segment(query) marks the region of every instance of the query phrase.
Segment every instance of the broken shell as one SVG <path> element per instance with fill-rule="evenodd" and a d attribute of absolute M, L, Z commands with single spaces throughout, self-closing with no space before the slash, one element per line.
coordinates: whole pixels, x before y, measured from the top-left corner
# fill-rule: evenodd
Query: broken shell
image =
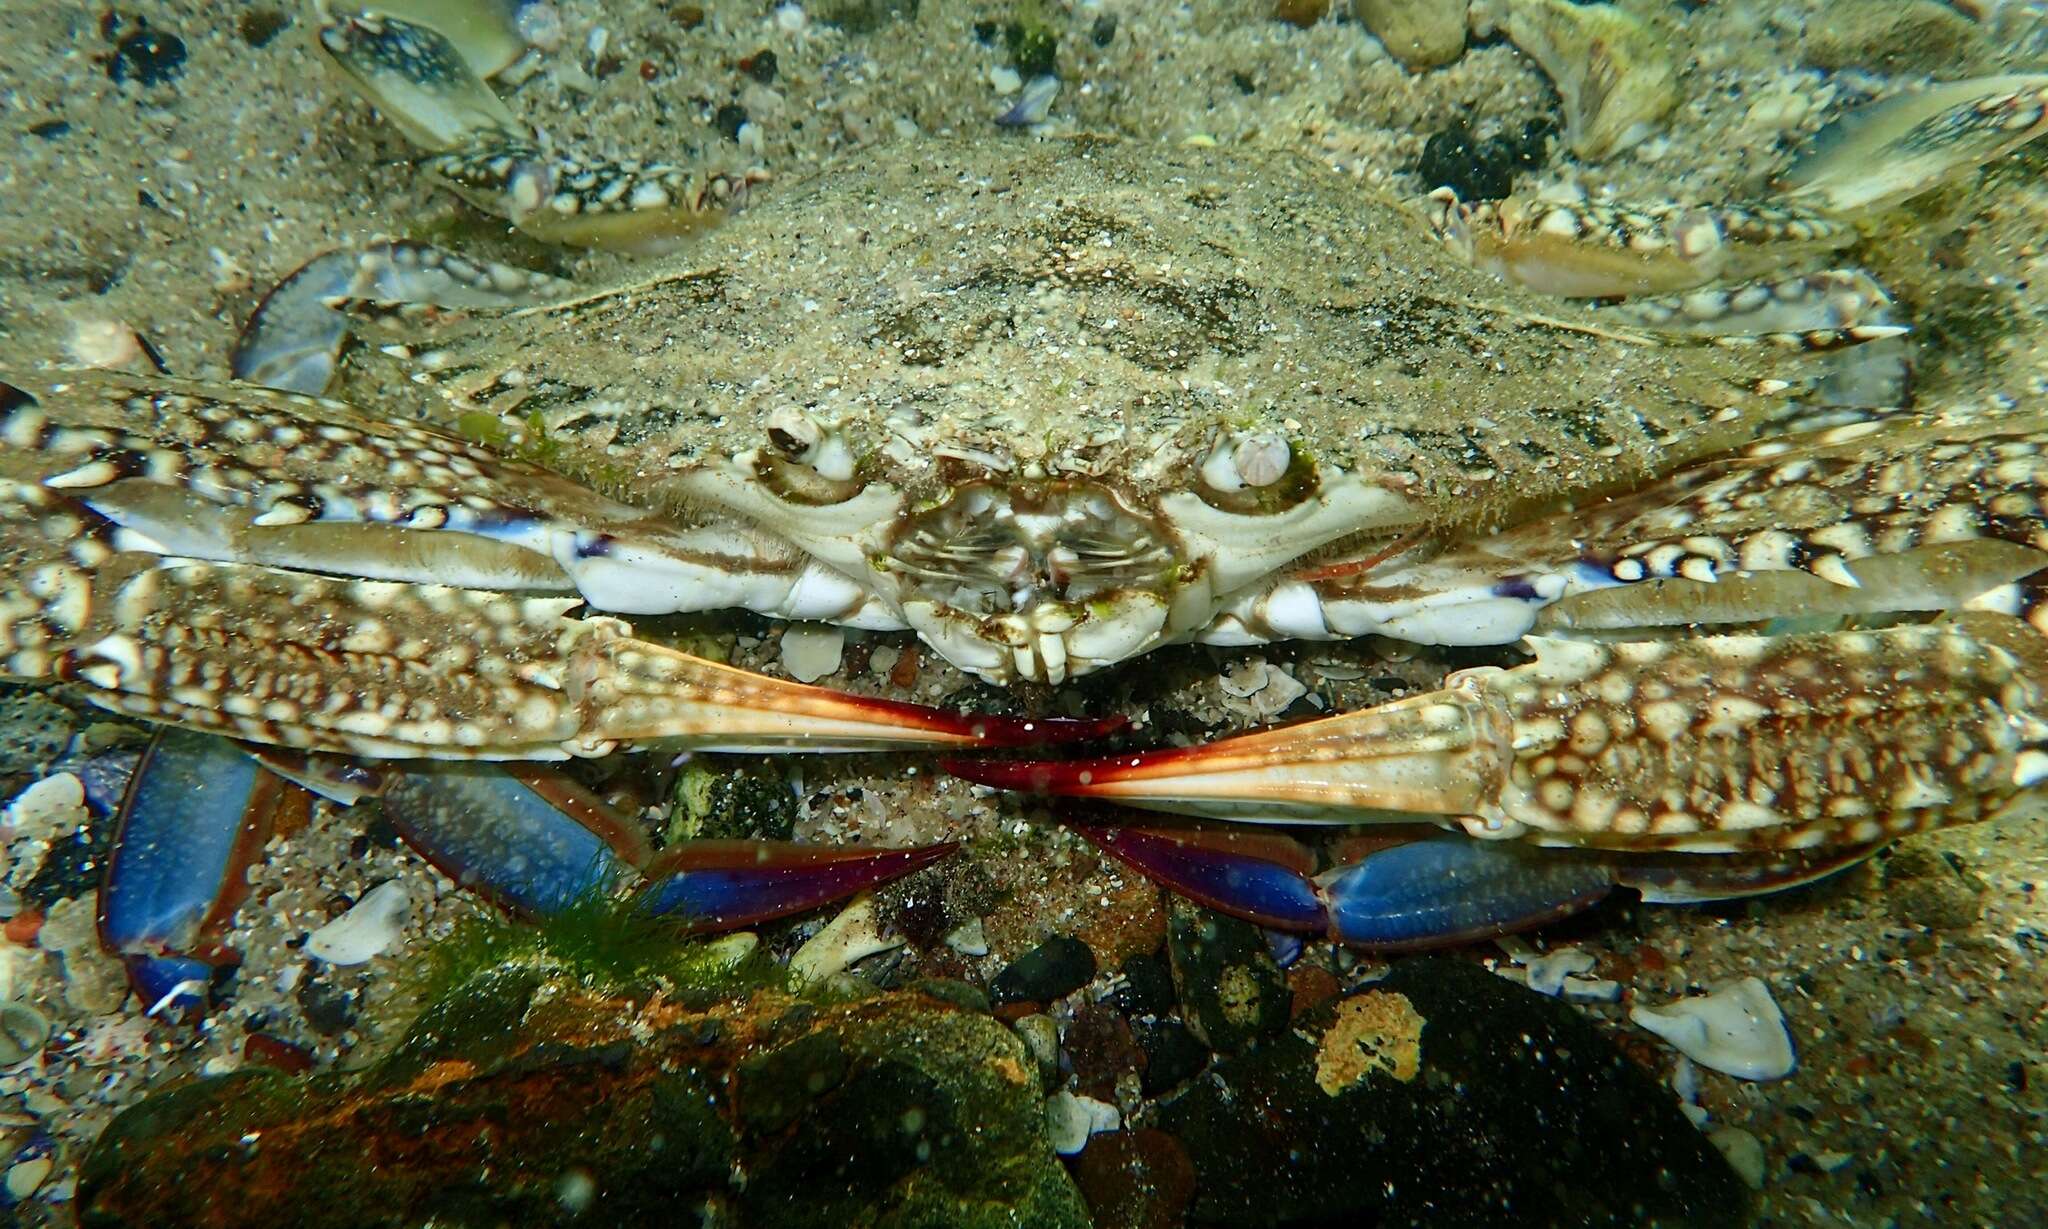
<path fill-rule="evenodd" d="M 1679 101 L 1675 73 L 1662 34 L 1629 13 L 1610 4 L 1578 4 L 1568 0 L 1507 0 L 1503 27 L 1509 39 L 1543 69 L 1558 90 L 1563 103 L 1566 146 L 1581 159 L 1597 160 L 1630 147 L 1647 137 Z"/>
<path fill-rule="evenodd" d="M 1761 979 L 1748 976 L 1706 996 L 1681 999 L 1661 1008 L 1635 1006 L 1629 1015 L 1632 1022 L 1656 1034 L 1700 1065 L 1748 1080 L 1773 1080 L 1791 1074 L 1797 1059 L 1784 1017 Z"/>
<path fill-rule="evenodd" d="M 8 1068 L 28 1060 L 42 1051 L 51 1034 L 51 1026 L 47 1018 L 33 1006 L 21 1001 L 0 1002 L 0 1068 Z"/>
<path fill-rule="evenodd" d="M 802 461 L 808 459 L 823 437 L 823 430 L 815 420 L 800 410 L 790 406 L 782 406 L 772 412 L 767 423 L 767 432 L 771 443 L 781 452 L 793 460 Z"/>
<path fill-rule="evenodd" d="M 350 965 L 364 963 L 389 949 L 398 939 L 409 902 L 404 884 L 397 880 L 388 880 L 369 891 L 345 913 L 312 933 L 304 946 L 307 953 L 329 964 Z"/>

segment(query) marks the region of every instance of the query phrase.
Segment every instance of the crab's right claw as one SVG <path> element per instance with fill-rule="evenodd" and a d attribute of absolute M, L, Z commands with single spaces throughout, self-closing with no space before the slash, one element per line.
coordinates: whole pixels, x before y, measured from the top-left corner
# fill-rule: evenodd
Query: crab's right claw
<path fill-rule="evenodd" d="M 1306 850 L 1287 838 L 1201 829 L 1083 828 L 1079 830 L 1106 852 L 1148 877 L 1209 907 L 1274 929 L 1319 933 L 1348 946 L 1379 951 L 1412 950 L 1453 945 L 1535 926 L 1586 908 L 1606 895 L 1615 883 L 1612 869 L 1603 859 L 1574 851 L 1548 852 L 1442 834 L 1377 841 L 1374 848 L 1340 854 L 1350 860 L 1312 877 Z"/>
<path fill-rule="evenodd" d="M 1595 643 L 1531 638 L 1535 661 L 1512 669 L 1463 671 L 1443 690 L 1358 712 L 1197 746 L 1081 761 L 954 761 L 947 769 L 977 782 L 1231 819 L 1350 822 L 1439 816 L 1480 837 L 1525 837 L 1541 844 L 1719 853 L 1870 844 L 1909 832 L 1995 816 L 2048 781 L 2048 663 L 2040 637 L 2019 619 L 1969 613 L 1946 623 L 1796 636 L 1722 636 L 1682 642 Z"/>

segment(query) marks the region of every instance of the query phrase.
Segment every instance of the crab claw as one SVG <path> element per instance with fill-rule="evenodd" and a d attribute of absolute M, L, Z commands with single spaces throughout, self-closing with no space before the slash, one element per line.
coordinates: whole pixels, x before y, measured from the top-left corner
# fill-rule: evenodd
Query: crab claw
<path fill-rule="evenodd" d="M 310 800 L 304 792 L 265 771 L 228 741 L 180 730 L 160 730 L 137 765 L 118 813 L 112 851 L 98 895 L 98 936 L 104 949 L 125 959 L 137 996 L 159 1008 L 183 1009 L 202 1003 L 209 969 L 238 959 L 218 945 L 246 891 L 245 871 L 273 833 L 305 823 Z"/>
<path fill-rule="evenodd" d="M 661 855 L 648 870 L 652 881 L 641 893 L 650 914 L 680 917 L 692 930 L 724 930 L 803 912 L 909 874 L 941 859 L 958 848 L 956 841 L 900 850 L 801 845 L 789 842 L 702 840 L 689 842 Z"/>
<path fill-rule="evenodd" d="M 2042 695 L 2039 636 L 2017 619 L 1967 614 L 1946 623 L 1804 635 L 1702 637 L 1683 642 L 1592 643 L 1532 636 L 1533 661 L 1510 669 L 1462 670 L 1441 690 L 1362 711 L 1203 745 L 1078 761 L 952 762 L 947 769 L 982 784 L 1115 800 L 1138 806 L 1221 818 L 1286 822 L 1380 822 L 1441 817 L 1473 836 L 1638 852 L 1738 853 L 1865 845 L 1923 829 L 1993 816 L 2026 803 L 2048 770 L 2048 699 Z"/>
<path fill-rule="evenodd" d="M 1306 848 L 1287 838 L 1199 829 L 1081 828 L 1081 832 L 1100 848 L 1141 873 L 1209 907 L 1275 929 L 1319 933 L 1348 946 L 1385 951 L 1447 946 L 1535 926 L 1586 908 L 1606 895 L 1615 883 L 1612 867 L 1601 859 L 1571 851 L 1539 851 L 1441 834 L 1376 840 L 1321 875 L 1311 875 L 1312 858 Z"/>

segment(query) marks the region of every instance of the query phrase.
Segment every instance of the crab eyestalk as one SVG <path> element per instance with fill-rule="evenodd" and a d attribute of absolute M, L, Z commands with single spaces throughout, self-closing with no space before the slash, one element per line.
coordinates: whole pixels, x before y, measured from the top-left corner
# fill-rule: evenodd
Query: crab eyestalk
<path fill-rule="evenodd" d="M 1465 671 L 1444 690 L 1359 712 L 1198 746 L 1082 761 L 950 762 L 947 769 L 981 783 L 1216 817 L 1285 822 L 1439 818 L 1477 836 L 1621 850 L 1725 852 L 1871 844 L 1913 831 L 1996 816 L 2048 780 L 2048 646 L 2020 620 L 1971 614 L 1948 623 L 1785 637 L 1726 636 L 1679 642 L 1593 644 L 1532 637 L 1533 662 L 1512 669 Z"/>

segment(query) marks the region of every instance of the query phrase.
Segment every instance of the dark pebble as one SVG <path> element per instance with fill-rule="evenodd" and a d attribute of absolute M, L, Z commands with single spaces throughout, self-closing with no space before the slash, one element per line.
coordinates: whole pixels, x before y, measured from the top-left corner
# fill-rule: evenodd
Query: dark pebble
<path fill-rule="evenodd" d="M 1005 40 L 1012 59 L 1012 65 L 1024 80 L 1029 81 L 1036 77 L 1054 74 L 1057 51 L 1057 35 L 1048 27 L 1034 23 L 1013 22 L 1005 30 Z"/>
<path fill-rule="evenodd" d="M 1170 967 L 1163 956 L 1156 954 L 1139 954 L 1127 958 L 1119 968 L 1125 983 L 1116 991 L 1115 1002 L 1126 1015 L 1134 1017 L 1165 1014 L 1171 1010 L 1175 1001 Z"/>
<path fill-rule="evenodd" d="M 778 69 L 777 57 L 772 50 L 762 49 L 740 62 L 740 66 L 747 75 L 763 85 L 772 84 L 776 77 Z"/>
<path fill-rule="evenodd" d="M 1516 173 L 1542 167 L 1554 125 L 1546 119 L 1527 122 L 1519 133 L 1506 133 L 1480 142 L 1467 127 L 1455 122 L 1429 138 L 1413 170 L 1428 188 L 1448 186 L 1463 200 L 1497 200 L 1510 194 Z"/>
<path fill-rule="evenodd" d="M 1821 1168 L 1811 1156 L 1803 1152 L 1791 1154 L 1787 1161 L 1787 1169 L 1792 1173 L 1807 1176 L 1819 1176 L 1822 1172 Z"/>
<path fill-rule="evenodd" d="M 2006 1087 L 2015 1094 L 2024 1093 L 2028 1087 L 2028 1070 L 2024 1060 L 2014 1060 L 2008 1066 L 2005 1078 Z"/>
<path fill-rule="evenodd" d="M 274 1068 L 295 1075 L 310 1071 L 316 1065 L 312 1053 L 300 1046 L 263 1033 L 252 1032 L 244 1040 L 243 1055 L 246 1062 Z"/>
<path fill-rule="evenodd" d="M 999 973 L 991 984 L 991 1000 L 998 1005 L 1027 1000 L 1050 1002 L 1073 992 L 1093 979 L 1097 968 L 1094 954 L 1083 942 L 1069 936 L 1055 936 L 1020 957 Z"/>
<path fill-rule="evenodd" d="M 1091 42 L 1098 48 L 1107 48 L 1114 39 L 1118 26 L 1118 18 L 1111 13 L 1097 17 L 1091 28 L 1090 35 Z"/>
<path fill-rule="evenodd" d="M 1250 923 L 1175 900 L 1169 922 L 1168 945 L 1177 992 L 1188 1024 L 1205 1043 L 1220 1053 L 1237 1053 L 1286 1030 L 1291 1016 L 1292 992 L 1267 947 L 1264 932 Z"/>
<path fill-rule="evenodd" d="M 1114 1103 L 1117 1079 L 1126 1073 L 1138 1073 L 1145 1065 L 1145 1059 L 1135 1040 L 1130 1025 L 1110 1008 L 1101 1004 L 1090 1003 L 1080 1006 L 1063 1031 L 1062 1043 L 1076 1079 L 1076 1092 Z"/>
<path fill-rule="evenodd" d="M 1186 1026 L 1174 1021 L 1133 1025 L 1134 1037 L 1146 1060 L 1140 1086 L 1147 1097 L 1161 1096 L 1196 1076 L 1208 1065 L 1210 1053 Z"/>
<path fill-rule="evenodd" d="M 35 124 L 28 130 L 30 134 L 45 140 L 55 140 L 69 133 L 72 126 L 65 120 L 49 120 Z"/>
<path fill-rule="evenodd" d="M 273 8 L 257 8 L 244 13 L 237 21 L 237 32 L 246 44 L 253 48 L 261 48 L 267 45 L 284 29 L 290 24 L 290 19 L 282 10 Z"/>
<path fill-rule="evenodd" d="M 982 20 L 974 23 L 973 32 L 975 38 L 979 44 L 985 47 L 992 47 L 1002 30 L 997 22 L 990 20 Z"/>
<path fill-rule="evenodd" d="M 737 141 L 740 128 L 748 122 L 748 114 L 744 108 L 736 104 L 729 103 L 719 108 L 714 118 L 714 123 L 720 133 L 728 140 Z"/>
<path fill-rule="evenodd" d="M 186 46 L 180 38 L 167 32 L 142 28 L 122 39 L 118 44 L 108 66 L 108 75 L 116 84 L 132 79 L 145 86 L 153 86 L 169 82 L 181 74 L 187 55 Z"/>
<path fill-rule="evenodd" d="M 335 1036 L 352 1027 L 357 1017 L 357 1005 L 353 994 L 336 986 L 321 974 L 308 975 L 300 984 L 295 996 L 308 1025 L 323 1036 Z"/>
<path fill-rule="evenodd" d="M 35 873 L 20 889 L 20 894 L 27 903 L 43 910 L 64 899 L 89 895 L 98 889 L 113 824 L 95 823 L 82 827 L 52 843 Z"/>
<path fill-rule="evenodd" d="M 1107 1133 L 1094 1138 L 1073 1163 L 1072 1174 L 1090 1208 L 1092 1223 L 1101 1229 L 1177 1229 L 1185 1223 L 1186 1210 L 1194 1194 L 1197 1176 L 1183 1148 L 1170 1136 L 1157 1130 L 1140 1129 Z"/>

